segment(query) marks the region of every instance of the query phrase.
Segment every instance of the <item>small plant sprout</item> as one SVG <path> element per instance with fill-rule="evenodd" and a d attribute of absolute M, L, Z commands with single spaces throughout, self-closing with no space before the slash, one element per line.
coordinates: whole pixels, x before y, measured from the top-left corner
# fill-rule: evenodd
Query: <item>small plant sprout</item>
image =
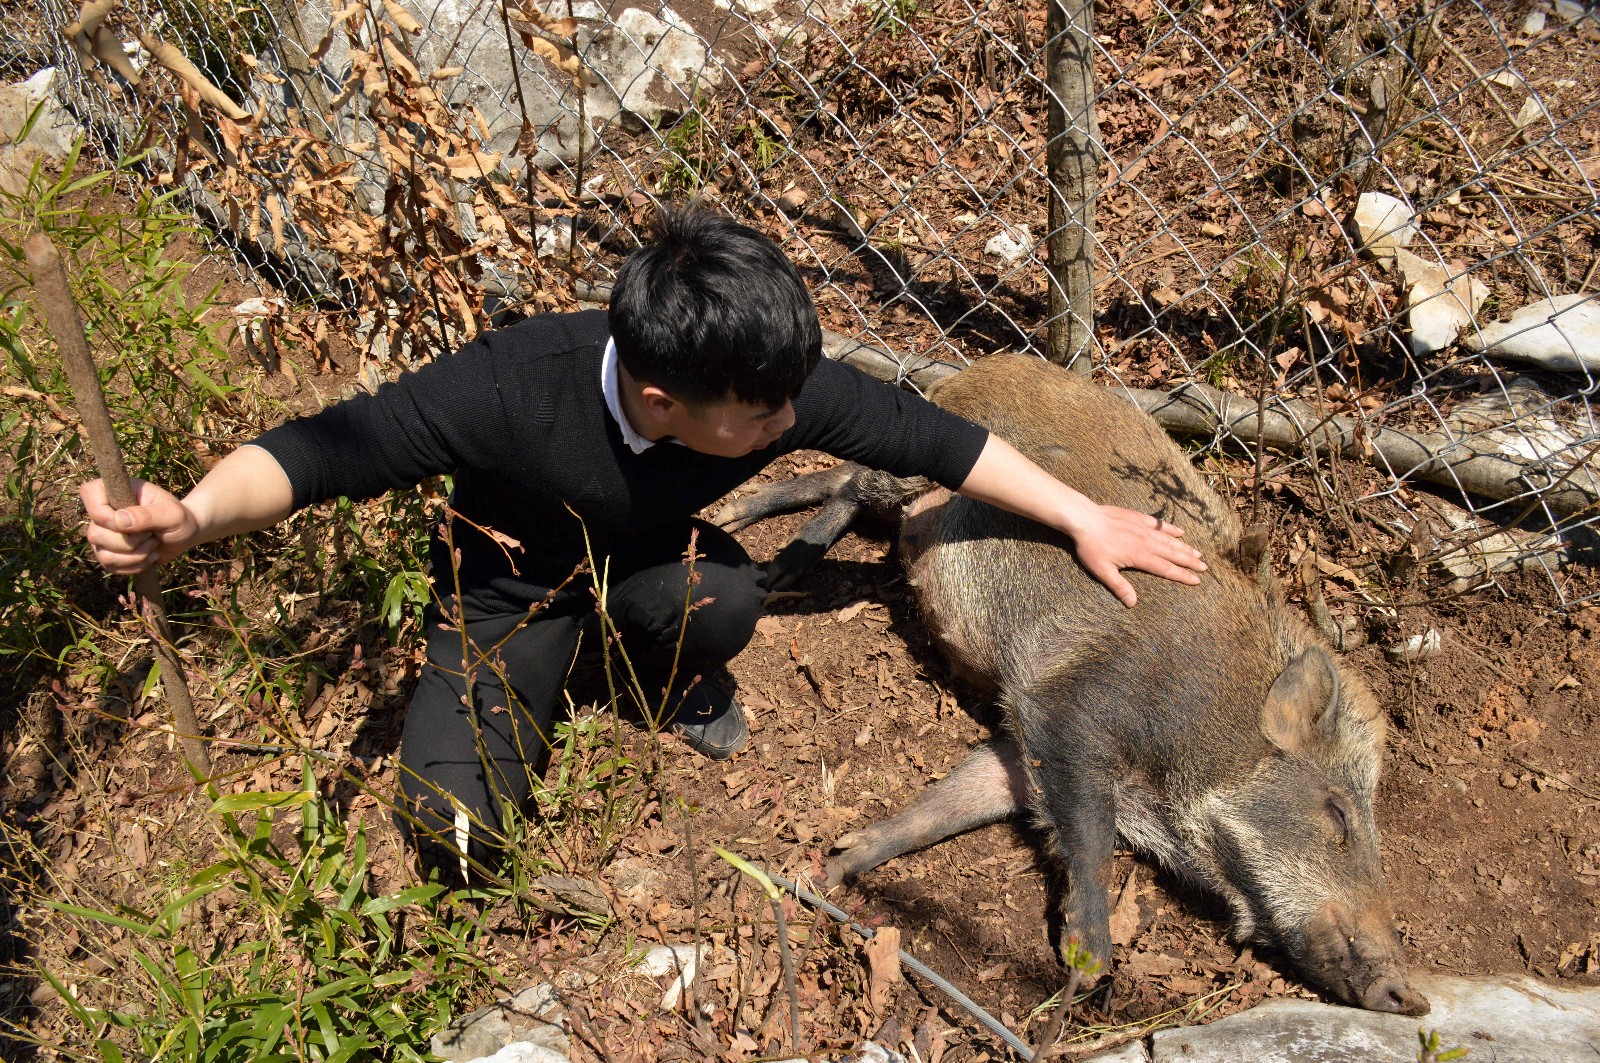
<path fill-rule="evenodd" d="M 791 1051 L 797 1056 L 800 1052 L 799 1018 L 800 1014 L 793 962 L 786 920 L 782 906 L 783 893 L 763 870 L 734 853 L 719 847 L 714 847 L 714 853 L 737 870 L 756 882 L 764 892 L 773 911 L 777 928 L 780 956 L 790 1008 Z"/>
<path fill-rule="evenodd" d="M 1070 971 L 1068 983 L 1061 996 L 1061 1000 L 1041 1036 L 1033 1058 L 1038 1063 L 1042 1063 L 1055 1055 L 1056 1043 L 1076 1001 L 1079 987 L 1085 979 L 1093 979 L 1102 969 L 1102 963 L 1073 934 L 1066 942 L 1062 955 L 1063 961 Z"/>
<path fill-rule="evenodd" d="M 1442 1049 L 1438 1030 L 1418 1031 L 1420 1047 L 1417 1063 L 1448 1063 L 1465 1058 L 1471 1050 L 1464 1048 Z"/>

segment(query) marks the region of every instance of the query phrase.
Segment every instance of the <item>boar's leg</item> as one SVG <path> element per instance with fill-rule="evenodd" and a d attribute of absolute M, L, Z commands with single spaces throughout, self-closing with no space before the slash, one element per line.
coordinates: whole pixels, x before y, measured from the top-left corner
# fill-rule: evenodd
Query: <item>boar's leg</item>
<path fill-rule="evenodd" d="M 840 837 L 834 844 L 834 855 L 827 860 L 829 886 L 874 868 L 893 857 L 931 844 L 967 830 L 997 822 L 1027 805 L 1028 786 L 1016 744 L 1008 738 L 976 747 L 965 761 L 945 778 L 923 792 L 909 807 L 890 819 Z"/>
<path fill-rule="evenodd" d="M 1096 739 L 1066 725 L 1059 711 L 1053 712 L 1030 696 L 1016 697 L 1010 716 L 1022 728 L 1023 740 L 1031 755 L 1037 817 L 1048 832 L 1053 853 L 1066 869 L 1068 882 L 1062 908 L 1065 925 L 1062 932 L 1063 961 L 1067 942 L 1075 938 L 1108 972 L 1111 959 L 1108 889 L 1117 838 L 1116 801 L 1112 782 L 1119 776 L 1114 754 Z"/>
<path fill-rule="evenodd" d="M 810 473 L 787 480 L 764 485 L 723 505 L 711 518 L 711 522 L 730 532 L 737 531 L 774 515 L 821 504 L 831 500 L 843 490 L 860 467 L 849 462 L 832 468 Z"/>
<path fill-rule="evenodd" d="M 1109 923 L 1108 880 L 1114 857 L 1116 830 L 1114 797 L 1104 778 L 1095 779 L 1096 772 L 1086 772 L 1080 765 L 1076 770 L 1091 777 L 1086 779 L 1052 780 L 1040 803 L 1067 869 L 1068 883 L 1064 906 L 1063 944 L 1074 938 L 1100 963 L 1102 972 L 1110 969 L 1112 943 Z"/>
<path fill-rule="evenodd" d="M 772 515 L 821 503 L 823 508 L 805 524 L 798 535 L 766 566 L 766 588 L 779 591 L 790 586 L 821 559 L 863 510 L 880 519 L 896 519 L 902 501 L 927 485 L 920 479 L 901 480 L 884 473 L 848 463 L 762 487 L 723 506 L 713 517 L 713 523 L 730 531 L 739 530 Z"/>

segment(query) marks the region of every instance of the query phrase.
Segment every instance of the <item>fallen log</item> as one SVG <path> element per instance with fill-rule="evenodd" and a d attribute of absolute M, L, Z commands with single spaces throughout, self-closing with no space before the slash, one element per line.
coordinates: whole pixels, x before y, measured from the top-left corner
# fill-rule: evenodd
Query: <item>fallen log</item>
<path fill-rule="evenodd" d="M 1469 440 L 1440 433 L 1419 433 L 1367 424 L 1350 417 L 1321 415 L 1304 401 L 1280 397 L 1269 398 L 1259 423 L 1257 401 L 1191 381 L 1168 390 L 1125 389 L 1124 393 L 1174 435 L 1223 436 L 1244 444 L 1263 442 L 1268 447 L 1313 458 L 1320 451 L 1370 463 L 1398 479 L 1422 480 L 1497 501 L 1521 499 L 1534 492 L 1557 516 L 1569 516 L 1600 507 L 1600 471 L 1589 465 L 1568 476 L 1568 468 L 1477 450 Z M 889 351 L 825 330 L 823 344 L 824 355 L 852 365 L 874 377 L 894 383 L 910 382 L 923 391 L 960 370 L 958 365 L 929 359 L 902 361 Z"/>

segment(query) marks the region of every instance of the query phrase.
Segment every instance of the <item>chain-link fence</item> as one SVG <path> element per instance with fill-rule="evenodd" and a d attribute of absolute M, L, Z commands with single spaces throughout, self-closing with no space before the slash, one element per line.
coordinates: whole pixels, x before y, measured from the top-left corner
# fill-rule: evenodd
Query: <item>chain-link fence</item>
<path fill-rule="evenodd" d="M 993 6 L 960 0 L 689 0 L 680 6 L 396 0 L 218 6 L 211 0 L 129 0 L 104 21 L 47 0 L 39 39 L 69 73 L 74 104 L 124 148 L 152 140 L 147 116 L 163 119 L 154 169 L 208 190 L 201 204 L 297 291 L 343 301 L 373 367 L 448 347 L 492 309 L 553 307 L 611 275 L 660 198 L 705 194 L 777 237 L 811 283 L 825 327 L 889 353 L 901 376 L 1003 350 L 1045 351 L 1048 330 L 1046 0 Z M 1094 366 L 1174 426 L 1257 456 L 1237 490 L 1279 493 L 1317 513 L 1352 552 L 1476 584 L 1539 568 L 1564 606 L 1600 596 L 1592 571 L 1600 512 L 1596 382 L 1600 375 L 1600 304 L 1592 300 L 1600 254 L 1600 25 L 1577 4 L 1377 1 L 1131 0 L 1098 9 L 1092 31 L 1100 187 L 1096 196 Z M 158 56 L 159 40 L 179 41 L 201 77 L 186 80 Z M 205 81 L 235 98 L 239 112 L 204 95 Z M 117 51 L 142 84 L 112 72 Z"/>

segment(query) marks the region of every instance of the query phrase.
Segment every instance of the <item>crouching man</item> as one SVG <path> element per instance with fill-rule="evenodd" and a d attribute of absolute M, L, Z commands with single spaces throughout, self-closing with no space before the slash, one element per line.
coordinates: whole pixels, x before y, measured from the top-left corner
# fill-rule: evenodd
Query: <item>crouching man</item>
<path fill-rule="evenodd" d="M 1081 564 L 1130 606 L 1134 590 L 1118 570 L 1132 567 L 1192 585 L 1205 565 L 1174 528 L 1149 515 L 1098 505 L 1042 471 L 997 437 L 909 393 L 822 358 L 818 313 L 795 268 L 768 237 L 704 209 L 663 210 L 653 241 L 627 258 L 617 277 L 609 310 L 542 315 L 496 331 L 377 390 L 273 429 L 224 458 L 181 500 L 154 484 L 135 482 L 138 506 L 114 512 L 99 480 L 83 485 L 88 538 L 101 565 L 123 575 L 161 564 L 202 542 L 272 526 L 297 510 L 335 497 L 367 498 L 444 473 L 454 474 L 452 539 L 459 556 L 459 601 L 449 548 L 436 529 L 431 556 L 436 590 L 445 600 L 426 612 L 427 658 L 403 726 L 401 769 L 410 829 L 425 863 L 455 869 L 463 856 L 492 868 L 504 807 L 522 808 L 548 745 L 560 687 L 594 598 L 588 578 L 562 584 L 589 552 L 608 572 L 608 610 L 649 693 L 676 707 L 671 728 L 713 760 L 730 757 L 749 741 L 744 715 L 721 668 L 747 645 L 762 607 L 761 573 L 734 538 L 694 516 L 788 452 L 811 448 L 902 476 L 919 475 L 1070 535 Z M 681 645 L 690 532 L 697 533 L 695 600 Z M 493 652 L 479 667 L 463 668 L 463 638 L 478 654 Z M 511 550 L 489 530 L 522 544 Z"/>

